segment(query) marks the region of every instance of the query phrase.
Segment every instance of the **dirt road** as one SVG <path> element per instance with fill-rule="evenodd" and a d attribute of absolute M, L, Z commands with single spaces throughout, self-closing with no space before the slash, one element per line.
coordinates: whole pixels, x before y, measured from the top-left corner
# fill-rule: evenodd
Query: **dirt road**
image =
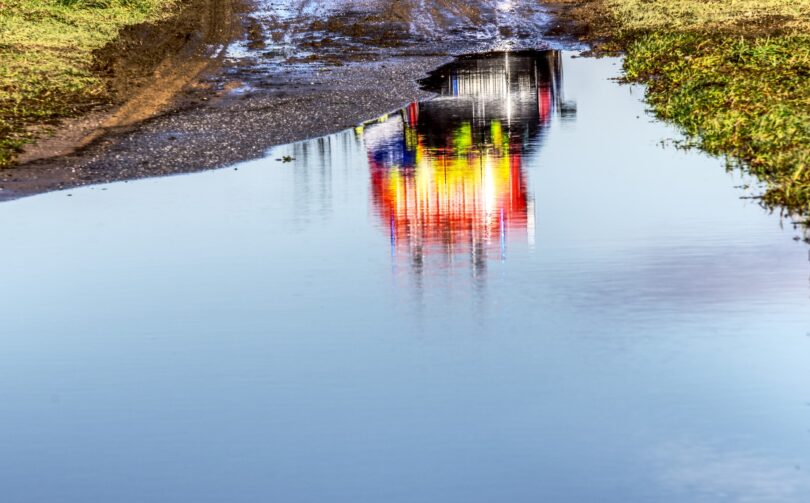
<path fill-rule="evenodd" d="M 224 54 L 223 63 L 184 89 L 161 115 L 132 126 L 112 130 L 71 155 L 31 162 L 0 174 L 0 199 L 11 199 L 35 193 L 90 184 L 205 170 L 261 156 L 270 146 L 334 132 L 352 126 L 429 95 L 418 88 L 417 81 L 425 73 L 457 54 L 511 49 L 576 47 L 578 41 L 548 35 L 560 32 L 552 11 L 533 0 L 294 0 L 259 0 L 239 16 L 244 36 L 226 48 L 212 47 L 212 53 Z"/>

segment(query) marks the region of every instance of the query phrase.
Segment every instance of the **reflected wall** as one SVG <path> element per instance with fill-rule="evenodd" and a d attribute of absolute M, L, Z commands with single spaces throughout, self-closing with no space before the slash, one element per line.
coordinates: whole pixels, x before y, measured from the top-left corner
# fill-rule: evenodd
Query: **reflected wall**
<path fill-rule="evenodd" d="M 410 105 L 397 113 L 362 129 L 369 160 L 372 208 L 389 234 L 393 256 L 398 260 L 406 260 L 420 270 L 428 264 L 441 265 L 468 262 L 475 272 L 480 272 L 491 258 L 506 259 L 508 241 L 515 239 L 533 242 L 534 224 L 533 206 L 523 167 L 523 159 L 538 147 L 552 117 L 564 108 L 561 92 L 561 61 L 558 51 L 539 52 L 499 53 L 463 58 L 434 72 L 422 82 L 425 89 L 438 93 L 437 99 Z"/>

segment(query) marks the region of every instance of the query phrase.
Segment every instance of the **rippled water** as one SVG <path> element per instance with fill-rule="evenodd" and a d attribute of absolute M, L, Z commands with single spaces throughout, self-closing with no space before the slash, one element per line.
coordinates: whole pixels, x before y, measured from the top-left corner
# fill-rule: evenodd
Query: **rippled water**
<path fill-rule="evenodd" d="M 619 61 L 547 52 L 468 58 L 436 72 L 424 84 L 442 95 L 351 131 L 274 149 L 264 158 L 219 171 L 48 194 L 1 205 L 0 292 L 0 491 L 5 502 L 326 502 L 806 502 L 810 492 L 810 321 L 807 246 L 792 239 L 796 232 L 743 196 L 745 180 L 725 172 L 722 161 L 660 145 L 676 132 L 646 115 L 640 88 L 615 84 Z"/>

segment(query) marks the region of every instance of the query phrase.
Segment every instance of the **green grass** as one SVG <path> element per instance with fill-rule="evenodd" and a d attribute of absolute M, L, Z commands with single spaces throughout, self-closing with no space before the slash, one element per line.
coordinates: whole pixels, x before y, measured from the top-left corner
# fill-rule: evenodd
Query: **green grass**
<path fill-rule="evenodd" d="M 57 119 L 78 114 L 94 104 L 109 100 L 104 82 L 92 69 L 94 51 L 114 39 L 122 27 L 170 15 L 176 0 L 0 0 L 0 167 L 8 167 L 14 155 L 31 136 L 29 126 L 52 123 Z"/>
<path fill-rule="evenodd" d="M 783 205 L 810 215 L 810 35 L 795 35 L 749 39 L 736 37 L 713 37 L 688 33 L 644 35 L 629 45 L 625 67 L 628 78 L 647 82 L 648 100 L 660 117 L 676 122 L 709 153 L 727 155 L 767 183 L 764 199 L 767 203 Z"/>
<path fill-rule="evenodd" d="M 727 156 L 731 164 L 743 167 L 767 184 L 763 199 L 769 205 L 780 205 L 810 216 L 810 0 L 598 0 L 598 6 L 608 14 L 609 33 L 626 49 L 625 68 L 627 79 L 647 83 L 649 102 L 658 115 L 679 125 L 693 139 L 693 143 L 713 154 Z"/>

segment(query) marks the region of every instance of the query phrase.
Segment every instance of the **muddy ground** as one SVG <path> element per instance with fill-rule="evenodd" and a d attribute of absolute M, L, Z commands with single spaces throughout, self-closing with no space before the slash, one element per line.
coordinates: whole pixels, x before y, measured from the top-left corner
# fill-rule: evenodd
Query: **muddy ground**
<path fill-rule="evenodd" d="M 137 53 L 140 41 L 162 35 L 168 40 L 167 50 L 177 51 L 167 61 L 169 70 L 200 56 L 199 48 L 190 53 L 181 40 L 164 32 L 172 25 L 133 28 L 101 61 L 107 61 L 104 69 L 113 73 L 112 85 L 144 84 L 163 89 L 159 115 L 143 121 L 137 116 L 156 112 L 129 105 L 134 116 L 101 128 L 96 125 L 93 140 L 72 153 L 48 158 L 66 145 L 49 146 L 45 141 L 28 154 L 29 163 L 0 172 L 0 199 L 11 199 L 42 192 L 91 184 L 198 171 L 224 166 L 261 156 L 270 146 L 333 133 L 431 95 L 418 88 L 417 80 L 458 54 L 508 49 L 583 48 L 578 38 L 582 27 L 563 20 L 567 6 L 542 5 L 532 0 L 420 0 L 295 0 L 291 2 L 260 0 L 233 10 L 209 11 L 215 16 L 235 16 L 238 36 L 225 34 L 227 23 L 202 16 L 198 31 L 182 30 L 184 37 L 205 42 L 206 67 L 180 89 L 157 70 L 146 79 L 130 66 L 120 64 L 126 54 Z"/>

